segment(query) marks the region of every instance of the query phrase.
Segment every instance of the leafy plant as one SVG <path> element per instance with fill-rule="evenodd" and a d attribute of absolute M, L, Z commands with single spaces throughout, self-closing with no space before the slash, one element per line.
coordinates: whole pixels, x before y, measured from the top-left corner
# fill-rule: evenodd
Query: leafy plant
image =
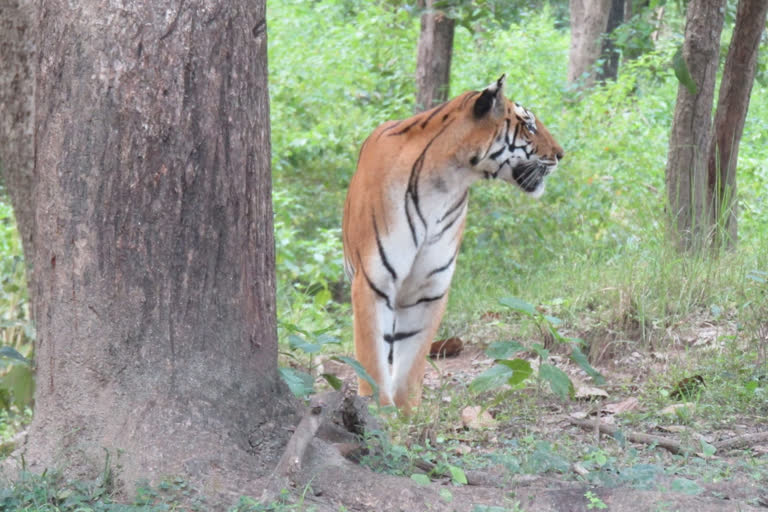
<path fill-rule="evenodd" d="M 496 365 L 474 379 L 469 388 L 475 392 L 486 391 L 504 383 L 514 388 L 521 386 L 535 371 L 528 360 L 520 358 L 510 359 L 514 354 L 530 350 L 516 341 L 494 342 L 485 353 L 496 361 Z M 598 384 L 604 384 L 604 378 L 589 363 L 586 357 L 579 347 L 584 343 L 579 339 L 562 336 L 556 327 L 562 323 L 558 318 L 540 313 L 535 307 L 517 297 L 500 298 L 499 303 L 533 321 L 541 333 L 549 335 L 559 343 L 569 346 L 571 350 L 570 359 L 586 372 Z M 534 344 L 529 348 L 539 357 L 538 378 L 548 383 L 552 391 L 562 399 L 567 398 L 573 391 L 573 385 L 569 377 L 555 365 L 548 363 L 550 351 L 540 344 Z"/>

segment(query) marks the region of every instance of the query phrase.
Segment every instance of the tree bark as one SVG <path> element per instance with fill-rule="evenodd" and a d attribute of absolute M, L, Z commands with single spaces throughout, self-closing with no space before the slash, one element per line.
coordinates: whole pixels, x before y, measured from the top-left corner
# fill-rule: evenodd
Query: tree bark
<path fill-rule="evenodd" d="M 765 28 L 768 0 L 739 0 L 735 26 L 721 81 L 718 101 L 709 148 L 708 171 L 708 192 L 712 201 L 713 224 L 716 228 L 715 235 L 715 243 L 716 247 L 733 246 L 737 240 L 737 217 L 736 174 L 739 146 L 749 105 L 752 88 L 755 76 L 758 52 L 762 33 Z"/>
<path fill-rule="evenodd" d="M 34 142 L 33 131 L 34 109 L 34 58 L 36 43 L 31 7 L 18 0 L 0 0 L 0 96 L 0 175 L 13 205 L 27 265 L 27 274 L 31 279 L 33 271 L 31 265 L 34 252 L 35 211 L 34 196 Z"/>
<path fill-rule="evenodd" d="M 694 95 L 683 83 L 679 84 L 676 105 L 670 138 L 666 177 L 670 220 L 669 236 L 679 250 L 700 249 L 706 244 L 711 233 L 711 221 L 708 215 L 707 176 L 708 146 L 716 75 L 718 67 L 720 35 L 723 27 L 725 0 L 690 0 L 687 9 L 685 35 L 682 54 L 697 90 Z"/>
<path fill-rule="evenodd" d="M 450 71 L 455 24 L 454 20 L 446 16 L 443 12 L 433 9 L 434 0 L 428 0 L 420 2 L 420 7 L 428 9 L 421 17 L 421 28 L 417 52 L 417 67 L 416 71 L 417 91 L 415 111 L 420 112 L 448 100 L 450 80 Z"/>
<path fill-rule="evenodd" d="M 579 82 L 582 87 L 589 87 L 594 84 L 595 76 L 595 66 L 600 56 L 601 46 L 601 35 L 606 31 L 611 0 L 570 0 L 571 38 L 567 79 L 571 83 Z"/>
<path fill-rule="evenodd" d="M 87 2 L 74 7 L 64 0 L 41 0 L 36 17 L 40 36 L 36 75 L 34 237 L 37 384 L 34 416 L 24 451 L 32 468 L 64 466 L 71 475 L 83 476 L 103 467 L 105 448 L 122 467 L 120 476 L 129 489 L 140 479 L 180 474 L 211 492 L 243 492 L 271 469 L 288 437 L 283 424 L 295 421 L 293 402 L 277 374 L 274 261 L 270 188 L 270 154 L 264 1 L 230 0 Z"/>
<path fill-rule="evenodd" d="M 614 80 L 617 78 L 619 63 L 619 53 L 613 41 L 613 37 L 605 37 L 602 41 L 600 56 L 603 63 L 598 73 L 598 77 L 601 82 L 608 80 Z M 611 0 L 605 33 L 608 36 L 624 22 L 624 0 Z"/>

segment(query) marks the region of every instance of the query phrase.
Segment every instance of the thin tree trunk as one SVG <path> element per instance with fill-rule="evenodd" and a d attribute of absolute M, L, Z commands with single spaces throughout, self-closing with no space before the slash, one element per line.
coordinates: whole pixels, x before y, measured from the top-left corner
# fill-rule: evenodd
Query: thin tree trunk
<path fill-rule="evenodd" d="M 697 89 L 694 95 L 683 83 L 679 84 L 677 99 L 670 139 L 666 176 L 670 221 L 669 236 L 679 249 L 698 249 L 707 243 L 711 232 L 711 222 L 708 215 L 707 170 L 708 147 L 715 82 L 719 58 L 719 43 L 724 17 L 725 0 L 692 0 L 688 3 L 685 32 L 685 39 L 681 53 Z"/>
<path fill-rule="evenodd" d="M 614 30 L 620 26 L 624 21 L 624 0 L 611 0 L 605 34 L 607 35 L 603 39 L 601 49 L 601 57 L 603 64 L 598 74 L 598 78 L 603 82 L 607 80 L 614 80 L 617 78 L 619 63 L 619 53 L 611 37 L 610 37 Z"/>
<path fill-rule="evenodd" d="M 708 186 L 713 206 L 713 222 L 716 227 L 716 246 L 733 246 L 737 240 L 737 218 L 736 175 L 739 145 L 749 105 L 751 92 L 755 76 L 758 51 L 762 34 L 765 28 L 768 0 L 739 0 L 735 26 L 721 81 L 718 102 L 709 149 L 708 172 Z"/>
<path fill-rule="evenodd" d="M 283 425 L 294 420 L 290 398 L 277 373 L 274 264 L 270 186 L 270 158 L 264 1 L 234 0 L 139 1 L 70 3 L 64 0 L 42 0 L 37 15 L 40 33 L 36 94 L 35 278 L 37 322 L 35 411 L 25 450 L 32 468 L 61 465 L 77 476 L 103 468 L 105 448 L 123 469 L 119 476 L 130 489 L 138 479 L 178 474 L 215 492 L 228 488 L 241 493 L 271 469 L 288 437 Z"/>
<path fill-rule="evenodd" d="M 578 82 L 585 87 L 589 87 L 594 84 L 595 76 L 595 66 L 600 56 L 601 46 L 601 36 L 606 30 L 611 0 L 570 0 L 571 32 L 571 39 L 567 80 L 572 83 Z"/>
<path fill-rule="evenodd" d="M 36 44 L 31 7 L 18 0 L 0 0 L 0 76 L 0 152 L 0 175 L 11 199 L 26 260 L 28 278 L 32 276 L 31 264 L 34 253 L 35 211 L 34 194 L 34 142 L 33 131 L 34 109 L 34 57 Z"/>
<path fill-rule="evenodd" d="M 417 67 L 416 71 L 417 91 L 415 110 L 419 112 L 444 102 L 448 99 L 450 80 L 450 72 L 455 22 L 441 11 L 433 9 L 434 0 L 426 0 L 426 4 L 419 2 L 421 7 L 429 10 L 421 16 L 421 28 L 417 52 Z"/>

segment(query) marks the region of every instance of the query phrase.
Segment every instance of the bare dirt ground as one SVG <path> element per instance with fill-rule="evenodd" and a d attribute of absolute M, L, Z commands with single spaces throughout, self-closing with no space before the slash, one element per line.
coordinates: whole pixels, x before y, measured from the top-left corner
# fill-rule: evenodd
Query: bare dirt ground
<path fill-rule="evenodd" d="M 410 449 L 413 442 L 435 446 L 465 461 L 466 485 L 459 485 L 437 465 L 416 461 L 401 477 L 373 464 L 376 448 L 367 447 L 367 464 L 360 465 L 359 451 L 333 442 L 313 441 L 307 449 L 300 469 L 284 484 L 301 493 L 307 510 L 426 511 L 585 511 L 589 510 L 630 511 L 768 511 L 768 426 L 753 418 L 739 418 L 737 423 L 723 425 L 691 420 L 689 410 L 662 415 L 637 399 L 651 376 L 670 370 L 671 363 L 693 350 L 707 350 L 723 332 L 724 327 L 702 326 L 674 333 L 675 341 L 667 352 L 633 352 L 621 358 L 606 356 L 596 367 L 606 378 L 607 384 L 596 389 L 583 372 L 562 358 L 554 360 L 574 379 L 577 399 L 562 401 L 550 393 L 535 393 L 529 389 L 506 395 L 505 401 L 520 400 L 521 414 L 510 414 L 511 405 L 484 402 L 490 395 L 477 397 L 476 407 L 460 398 L 470 381 L 494 364 L 479 346 L 467 345 L 457 356 L 436 359 L 425 376 L 425 405 L 444 409 L 444 413 L 414 420 L 405 436 L 397 440 Z M 328 360 L 323 368 L 350 384 L 356 380 L 352 369 Z M 408 471 L 430 474 L 431 480 L 426 486 L 408 477 Z"/>

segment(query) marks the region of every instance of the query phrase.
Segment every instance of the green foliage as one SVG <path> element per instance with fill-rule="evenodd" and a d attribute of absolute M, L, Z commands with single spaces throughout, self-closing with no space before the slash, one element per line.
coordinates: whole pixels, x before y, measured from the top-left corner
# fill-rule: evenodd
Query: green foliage
<path fill-rule="evenodd" d="M 23 254 L 10 205 L 0 202 L 0 408 L 3 412 L 0 416 L 0 439 L 7 440 L 13 437 L 14 431 L 29 420 L 29 408 L 32 404 L 34 387 L 34 375 L 32 366 L 34 330 L 29 320 Z"/>
<path fill-rule="evenodd" d="M 530 362 L 522 358 L 508 359 L 512 355 L 527 350 L 522 344 L 514 341 L 492 343 L 485 353 L 496 360 L 496 365 L 475 378 L 470 385 L 470 390 L 477 393 L 497 388 L 500 384 L 507 384 L 513 389 L 519 388 L 534 372 Z M 558 318 L 540 313 L 534 306 L 516 297 L 506 297 L 499 300 L 499 303 L 524 316 L 533 321 L 540 332 L 550 334 L 555 341 L 571 346 L 571 359 L 598 383 L 604 383 L 604 378 L 589 363 L 586 357 L 579 348 L 582 340 L 562 336 L 556 327 L 562 323 Z M 561 399 L 565 399 L 573 393 L 573 385 L 568 375 L 555 366 L 546 362 L 549 357 L 549 351 L 539 344 L 533 344 L 530 349 L 539 356 L 538 378 L 548 383 L 552 391 Z"/>

